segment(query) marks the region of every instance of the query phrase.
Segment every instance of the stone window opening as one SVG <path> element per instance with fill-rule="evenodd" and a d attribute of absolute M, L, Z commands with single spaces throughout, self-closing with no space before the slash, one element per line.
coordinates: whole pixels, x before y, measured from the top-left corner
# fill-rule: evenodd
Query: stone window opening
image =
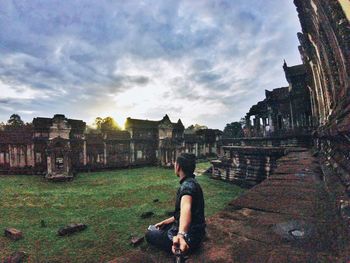
<path fill-rule="evenodd" d="M 278 115 L 278 129 L 280 129 L 281 130 L 283 126 L 283 122 L 282 117 L 281 115 Z"/>
<path fill-rule="evenodd" d="M 35 156 L 36 163 L 41 163 L 42 161 L 42 157 L 40 152 L 37 152 Z"/>
<path fill-rule="evenodd" d="M 56 169 L 60 170 L 64 169 L 64 158 L 60 156 L 61 157 L 56 157 L 55 161 Z"/>
<path fill-rule="evenodd" d="M 103 163 L 104 161 L 104 154 L 103 153 L 99 153 L 97 156 L 97 163 Z"/>

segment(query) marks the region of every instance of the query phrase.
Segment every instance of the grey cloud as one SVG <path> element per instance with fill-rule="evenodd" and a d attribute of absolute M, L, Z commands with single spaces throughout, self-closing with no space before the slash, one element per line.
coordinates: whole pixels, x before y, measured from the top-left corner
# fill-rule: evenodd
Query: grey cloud
<path fill-rule="evenodd" d="M 284 84 L 281 66 L 284 57 L 291 64 L 299 62 L 295 33 L 300 30 L 294 6 L 289 1 L 231 0 L 176 1 L 170 0 L 155 1 L 149 0 L 111 1 L 107 0 L 65 1 L 58 0 L 46 1 L 33 0 L 29 1 L 0 1 L 0 50 L 2 57 L 0 64 L 0 80 L 17 88 L 23 86 L 49 95 L 48 97 L 35 100 L 0 100 L 0 104 L 5 105 L 10 109 L 19 109 L 25 111 L 34 111 L 38 114 L 52 114 L 56 111 L 70 113 L 77 117 L 86 117 L 90 106 L 104 101 L 109 94 L 117 95 L 132 87 L 147 86 L 151 89 L 153 79 L 148 74 L 123 72 L 115 73 L 119 61 L 125 57 L 131 57 L 141 61 L 153 62 L 161 59 L 177 65 L 188 65 L 188 71 L 182 76 L 174 78 L 170 71 L 163 88 L 173 90 L 165 92 L 164 99 L 169 99 L 169 110 L 178 111 L 177 106 L 171 105 L 171 98 L 188 98 L 205 103 L 215 101 L 224 105 L 228 110 L 222 116 L 231 120 L 212 119 L 202 116 L 198 122 L 220 128 L 225 123 L 239 118 L 242 113 L 264 96 L 264 89 L 271 89 Z M 155 117 L 158 111 L 167 109 L 157 108 L 144 111 Z M 199 87 L 213 93 L 210 97 L 198 93 Z"/>

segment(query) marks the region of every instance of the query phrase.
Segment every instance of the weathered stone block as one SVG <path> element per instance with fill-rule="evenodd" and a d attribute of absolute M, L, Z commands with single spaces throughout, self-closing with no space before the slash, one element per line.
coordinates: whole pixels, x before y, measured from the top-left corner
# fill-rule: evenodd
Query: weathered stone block
<path fill-rule="evenodd" d="M 26 261 L 24 260 L 28 257 L 27 256 L 26 252 L 20 251 L 19 252 L 15 252 L 3 262 L 6 263 L 22 263 Z"/>
<path fill-rule="evenodd" d="M 131 244 L 134 246 L 136 246 L 140 244 L 144 241 L 144 236 L 141 237 L 137 236 L 132 236 L 131 240 Z"/>
<path fill-rule="evenodd" d="M 4 233 L 6 237 L 11 238 L 9 239 L 15 240 L 15 241 L 20 239 L 23 238 L 23 235 L 21 231 L 14 228 L 6 228 Z"/>
<path fill-rule="evenodd" d="M 61 236 L 70 235 L 77 232 L 80 232 L 86 229 L 87 227 L 87 225 L 79 223 L 80 224 L 71 224 L 59 229 L 58 231 L 58 235 Z"/>

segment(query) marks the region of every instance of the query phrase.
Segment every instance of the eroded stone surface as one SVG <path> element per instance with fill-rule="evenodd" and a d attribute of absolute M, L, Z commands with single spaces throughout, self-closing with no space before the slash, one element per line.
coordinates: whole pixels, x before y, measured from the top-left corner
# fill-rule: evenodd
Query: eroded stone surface
<path fill-rule="evenodd" d="M 86 229 L 87 227 L 87 225 L 79 223 L 80 224 L 71 224 L 59 229 L 58 231 L 58 235 L 61 236 L 70 235 L 77 232 L 80 232 Z"/>
<path fill-rule="evenodd" d="M 26 252 L 22 251 L 18 251 L 20 252 L 15 252 L 9 257 L 3 262 L 5 263 L 24 263 L 27 257 L 27 256 Z"/>
<path fill-rule="evenodd" d="M 141 236 L 132 236 L 131 241 L 130 241 L 133 246 L 136 246 L 140 244 L 144 241 L 144 236 L 140 237 Z"/>
<path fill-rule="evenodd" d="M 20 230 L 13 228 L 6 228 L 4 232 L 5 236 L 13 240 L 15 240 L 15 241 L 23 238 L 23 234 Z"/>

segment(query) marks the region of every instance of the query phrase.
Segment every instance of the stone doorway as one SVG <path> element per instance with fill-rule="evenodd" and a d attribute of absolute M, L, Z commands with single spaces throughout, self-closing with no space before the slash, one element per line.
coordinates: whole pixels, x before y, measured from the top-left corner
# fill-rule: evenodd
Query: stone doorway
<path fill-rule="evenodd" d="M 71 154 L 70 145 L 69 141 L 61 138 L 55 138 L 49 143 L 47 151 L 47 173 L 46 177 L 50 179 L 61 178 L 72 178 L 71 163 Z"/>

